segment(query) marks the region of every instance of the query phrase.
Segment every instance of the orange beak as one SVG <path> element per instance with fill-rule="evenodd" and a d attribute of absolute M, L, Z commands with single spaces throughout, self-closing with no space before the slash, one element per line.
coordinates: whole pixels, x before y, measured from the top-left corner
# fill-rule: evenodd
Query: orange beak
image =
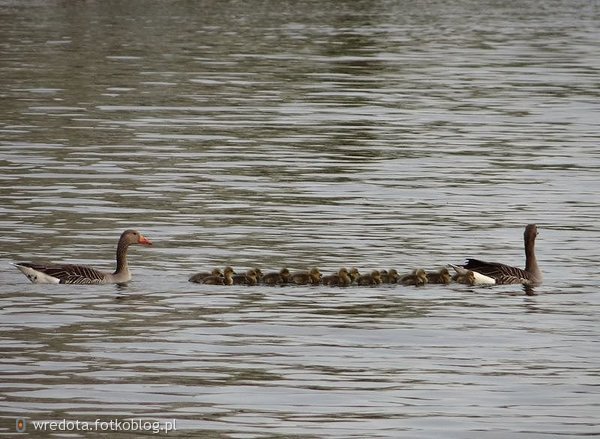
<path fill-rule="evenodd" d="M 140 234 L 139 241 L 138 239 L 138 244 L 150 246 L 152 245 L 152 243 L 149 239 L 144 236 Z"/>

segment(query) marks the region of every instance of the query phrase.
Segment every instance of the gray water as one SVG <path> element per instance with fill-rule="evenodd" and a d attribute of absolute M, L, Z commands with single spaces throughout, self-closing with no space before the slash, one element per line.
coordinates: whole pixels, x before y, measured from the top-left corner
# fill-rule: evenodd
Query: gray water
<path fill-rule="evenodd" d="M 16 417 L 38 420 L 144 419 L 177 422 L 172 436 L 235 438 L 294 437 L 517 438 L 578 437 L 600 435 L 598 288 L 600 189 L 600 8 L 596 1 L 455 2 L 349 1 L 60 2 L 0 0 L 0 435 L 14 436 Z M 523 266 L 522 231 L 527 223 L 538 223 L 537 254 L 546 282 L 528 295 L 518 286 L 479 288 L 460 286 L 351 288 L 305 287 L 210 287 L 186 282 L 192 273 L 230 264 L 240 271 L 257 266 L 264 271 L 318 266 L 326 274 L 344 266 L 361 268 L 433 269 L 471 256 Z M 111 270 L 118 234 L 133 226 L 155 242 L 152 248 L 131 247 L 129 258 L 134 278 L 128 287 L 33 285 L 9 263 L 28 260 L 83 263 Z M 71 431 L 75 437 L 98 434 Z"/>

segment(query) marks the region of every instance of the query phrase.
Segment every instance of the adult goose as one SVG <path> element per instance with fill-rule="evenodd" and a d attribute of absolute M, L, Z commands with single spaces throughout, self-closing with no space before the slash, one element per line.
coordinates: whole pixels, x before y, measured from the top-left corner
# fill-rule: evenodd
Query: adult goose
<path fill-rule="evenodd" d="M 27 276 L 32 283 L 77 284 L 118 284 L 127 283 L 132 277 L 128 267 L 127 258 L 127 252 L 130 245 L 140 244 L 148 246 L 153 245 L 151 241 L 136 230 L 127 230 L 122 233 L 117 245 L 116 258 L 117 267 L 114 273 L 107 273 L 85 265 L 48 265 L 29 263 L 20 263 L 14 264 L 21 272 Z"/>
<path fill-rule="evenodd" d="M 535 240 L 538 234 L 537 226 L 533 223 L 526 226 L 524 233 L 524 242 L 526 262 L 524 269 L 499 263 L 481 261 L 476 259 L 467 259 L 467 263 L 462 266 L 468 270 L 471 270 L 493 278 L 497 284 L 523 284 L 532 286 L 541 284 L 543 279 L 541 271 L 538 265 L 534 250 L 535 244 Z"/>

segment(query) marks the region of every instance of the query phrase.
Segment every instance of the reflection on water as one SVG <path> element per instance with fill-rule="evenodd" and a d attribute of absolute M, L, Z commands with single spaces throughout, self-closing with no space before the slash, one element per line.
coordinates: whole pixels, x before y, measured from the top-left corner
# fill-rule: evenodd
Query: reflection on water
<path fill-rule="evenodd" d="M 451 3 L 348 2 L 331 9 L 318 2 L 275 2 L 60 3 L 0 1 L 0 96 L 0 184 L 2 372 L 2 432 L 14 432 L 14 418 L 25 414 L 32 419 L 139 417 L 177 420 L 178 434 L 236 437 L 294 436 L 303 437 L 481 437 L 482 432 L 536 437 L 597 434 L 597 327 L 598 169 L 598 9 L 590 2 L 530 2 L 508 5 L 463 1 Z M 435 268 L 471 255 L 523 266 L 522 226 L 534 222 L 541 228 L 537 248 L 546 283 L 529 296 L 518 286 L 476 289 L 464 286 L 412 288 L 207 287 L 186 282 L 191 273 L 219 266 L 303 269 L 316 264 L 326 274 L 346 265 L 362 268 Z M 152 249 L 132 248 L 129 258 L 135 280 L 127 287 L 93 286 L 81 289 L 33 285 L 8 263 L 25 259 L 79 262 L 110 269 L 119 232 L 134 226 L 156 242 Z"/>

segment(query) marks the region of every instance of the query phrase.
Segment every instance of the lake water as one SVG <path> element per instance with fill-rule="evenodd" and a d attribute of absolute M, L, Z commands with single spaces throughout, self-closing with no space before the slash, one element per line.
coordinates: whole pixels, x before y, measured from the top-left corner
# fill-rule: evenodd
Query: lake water
<path fill-rule="evenodd" d="M 507 438 L 578 437 L 600 435 L 600 348 L 598 274 L 600 239 L 600 5 L 595 1 L 454 2 L 344 1 L 61 2 L 0 0 L 0 435 L 13 436 L 17 417 L 39 420 L 141 419 L 177 422 L 172 436 L 227 438 Z M 192 273 L 231 264 L 240 272 L 255 266 L 264 270 L 319 268 L 327 274 L 343 266 L 360 268 L 433 269 L 471 256 L 523 266 L 523 229 L 527 223 L 538 223 L 537 255 L 546 281 L 529 296 L 518 286 L 479 288 L 460 286 L 351 288 L 305 287 L 212 287 L 186 282 Z M 84 263 L 111 270 L 117 238 L 125 228 L 137 228 L 156 243 L 152 248 L 133 247 L 128 255 L 134 278 L 128 287 L 33 285 L 9 263 L 28 260 Z"/>

